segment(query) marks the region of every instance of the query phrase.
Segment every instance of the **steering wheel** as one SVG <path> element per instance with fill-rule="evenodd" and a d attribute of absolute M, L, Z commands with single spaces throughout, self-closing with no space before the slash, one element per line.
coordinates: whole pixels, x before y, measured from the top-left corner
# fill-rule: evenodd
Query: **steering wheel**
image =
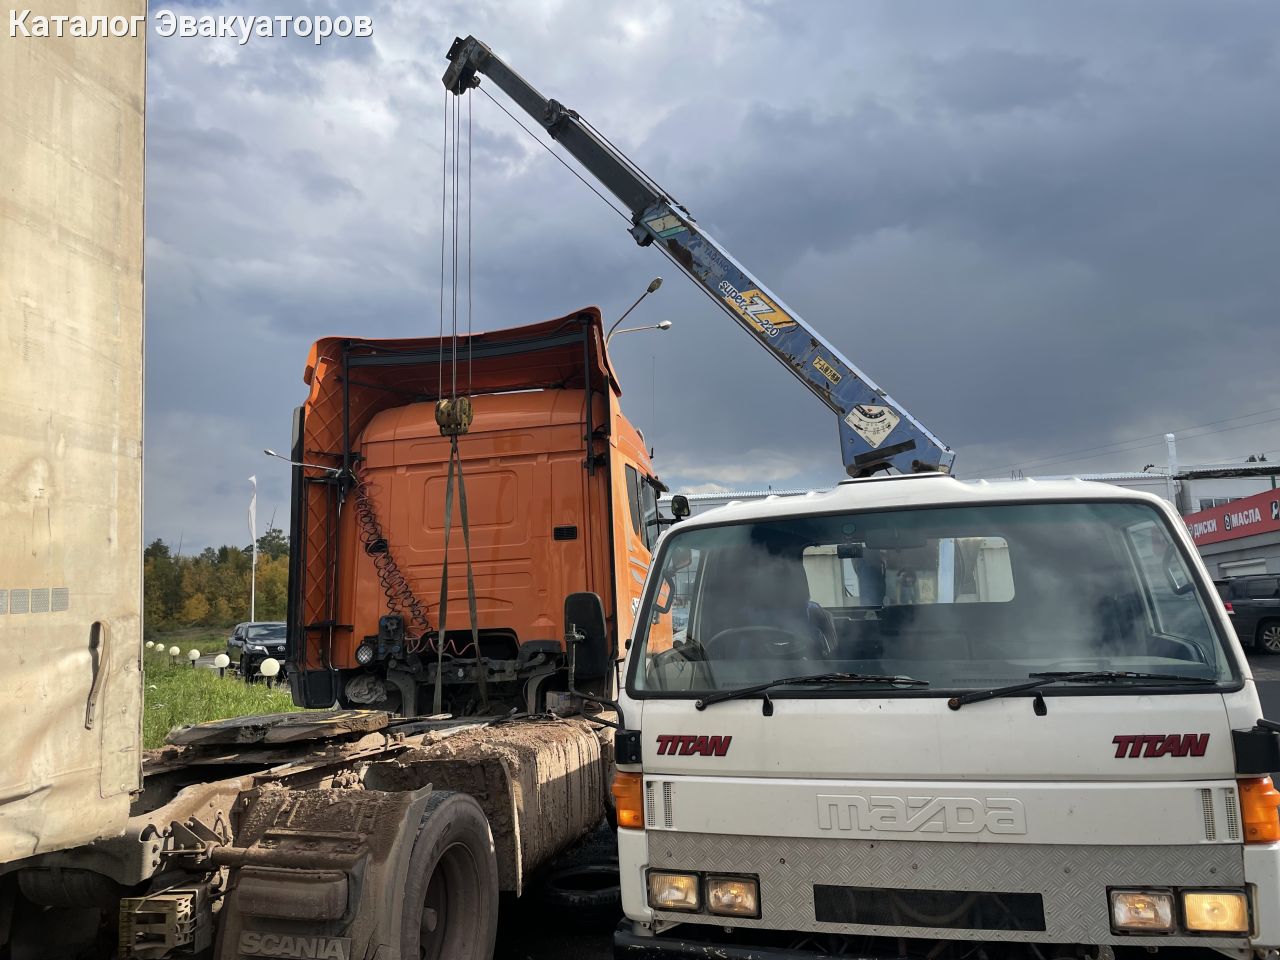
<path fill-rule="evenodd" d="M 717 659 L 736 659 L 742 657 L 744 650 L 748 650 L 759 659 L 798 660 L 821 659 L 818 640 L 780 628 L 768 626 L 743 626 L 724 629 L 712 636 L 704 645 L 709 657 Z M 730 645 L 725 640 L 731 636 L 738 641 L 732 657 L 720 656 L 719 648 Z"/>

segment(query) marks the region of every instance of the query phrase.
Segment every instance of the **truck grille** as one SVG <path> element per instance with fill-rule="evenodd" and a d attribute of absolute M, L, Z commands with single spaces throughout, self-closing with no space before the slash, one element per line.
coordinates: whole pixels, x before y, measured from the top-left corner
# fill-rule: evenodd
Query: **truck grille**
<path fill-rule="evenodd" d="M 1225 826 L 1225 839 L 1232 842 L 1239 841 L 1241 835 L 1238 802 L 1235 789 L 1231 787 L 1219 788 L 1220 798 L 1216 803 L 1213 788 L 1199 788 L 1204 828 L 1205 839 L 1212 842 L 1217 840 L 1220 827 Z"/>
<path fill-rule="evenodd" d="M 674 824 L 673 813 L 673 783 L 669 781 L 646 781 L 646 794 L 645 798 L 646 814 L 646 826 L 652 828 L 661 827 L 668 830 L 672 829 Z"/>
<path fill-rule="evenodd" d="M 1200 791 L 1202 805 L 1205 837 L 1207 841 L 1214 841 L 1216 837 L 1216 826 L 1212 793 L 1211 788 L 1201 788 Z"/>

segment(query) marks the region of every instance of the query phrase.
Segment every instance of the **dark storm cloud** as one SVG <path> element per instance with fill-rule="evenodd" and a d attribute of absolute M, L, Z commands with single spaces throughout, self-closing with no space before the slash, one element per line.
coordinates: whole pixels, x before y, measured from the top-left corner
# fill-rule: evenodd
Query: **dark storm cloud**
<path fill-rule="evenodd" d="M 476 33 L 545 92 L 580 110 L 687 205 L 733 253 L 961 454 L 962 473 L 1148 434 L 1155 439 L 1102 460 L 1078 457 L 1043 472 L 1141 466 L 1163 456 L 1162 431 L 1280 405 L 1274 381 L 1275 223 L 1280 222 L 1277 12 L 1269 3 L 803 3 L 611 4 L 550 0 L 542 4 L 314 5 L 308 13 L 372 15 L 375 38 L 325 41 L 156 39 L 150 43 L 148 213 L 148 533 L 203 543 L 242 539 L 248 474 L 260 477 L 259 518 L 286 500 L 287 471 L 258 452 L 288 446 L 289 410 L 304 397 L 301 373 L 309 342 L 324 334 L 433 335 L 439 328 L 443 54 L 456 34 Z M 838 479 L 834 419 L 654 250 L 637 250 L 620 220 L 480 94 L 473 95 L 472 322 L 478 330 L 529 322 L 595 303 L 615 318 L 658 272 L 669 281 L 634 317 L 639 322 L 673 319 L 674 329 L 615 341 L 625 407 L 656 447 L 663 477 L 677 486 L 810 486 Z M 1186 443 L 1183 458 L 1233 456 L 1280 446 L 1272 423 Z"/>
<path fill-rule="evenodd" d="M 920 71 L 933 96 L 943 105 L 962 113 L 989 114 L 1021 109 L 1043 109 L 1083 94 L 1086 83 L 1082 60 L 1074 58 L 1030 55 L 999 49 L 993 50 L 969 50 L 954 58 L 925 64 Z"/>

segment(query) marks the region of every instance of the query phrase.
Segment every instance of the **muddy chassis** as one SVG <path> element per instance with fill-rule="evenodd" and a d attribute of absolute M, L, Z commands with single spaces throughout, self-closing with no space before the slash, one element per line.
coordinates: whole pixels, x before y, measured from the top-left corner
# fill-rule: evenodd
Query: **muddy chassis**
<path fill-rule="evenodd" d="M 380 712 L 328 711 L 231 720 L 187 728 L 170 737 L 173 745 L 150 756 L 132 818 L 122 836 L 9 864 L 0 876 L 0 957 L 150 959 L 273 956 L 392 960 L 403 957 L 489 958 L 494 944 L 499 890 L 521 894 L 528 876 L 597 825 L 605 814 L 613 752 L 608 730 L 579 718 L 523 717 L 496 721 L 401 720 Z"/>

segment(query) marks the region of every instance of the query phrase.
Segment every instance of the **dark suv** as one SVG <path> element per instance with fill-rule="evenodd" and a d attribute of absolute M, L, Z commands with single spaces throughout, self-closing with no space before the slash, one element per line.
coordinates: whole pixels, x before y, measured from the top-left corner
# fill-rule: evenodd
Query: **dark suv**
<path fill-rule="evenodd" d="M 243 677 L 250 681 L 259 675 L 259 666 L 268 656 L 284 663 L 286 644 L 286 624 L 282 622 L 251 622 L 243 625 L 243 644 L 241 648 L 240 670 Z"/>
<path fill-rule="evenodd" d="M 1257 574 L 1215 581 L 1219 594 L 1228 607 L 1237 636 L 1244 646 L 1270 654 L 1280 654 L 1280 574 Z"/>

